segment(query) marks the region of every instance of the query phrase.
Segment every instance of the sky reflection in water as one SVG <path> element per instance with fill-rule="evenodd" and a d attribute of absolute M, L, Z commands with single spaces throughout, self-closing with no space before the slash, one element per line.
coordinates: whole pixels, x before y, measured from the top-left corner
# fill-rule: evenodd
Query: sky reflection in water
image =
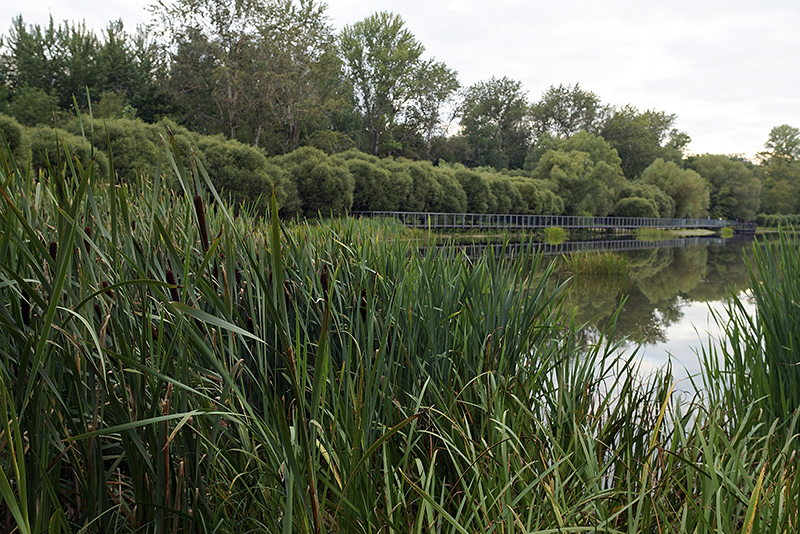
<path fill-rule="evenodd" d="M 689 393 L 694 390 L 686 376 L 698 374 L 701 370 L 698 355 L 711 341 L 716 342 L 721 338 L 721 329 L 712 316 L 712 309 L 721 317 L 727 317 L 726 299 L 732 292 L 743 296 L 749 313 L 755 313 L 755 307 L 746 297 L 749 277 L 744 257 L 751 254 L 753 243 L 740 241 L 723 246 L 713 245 L 635 251 L 630 253 L 631 270 L 627 277 L 608 278 L 575 276 L 564 302 L 565 307 L 574 309 L 579 324 L 587 324 L 586 334 L 596 340 L 600 330 L 609 328 L 618 305 L 624 300 L 613 334 L 614 340 L 623 342 L 625 352 L 635 350 L 638 342 L 642 343 L 637 353 L 641 359 L 641 372 L 646 373 L 663 368 L 671 359 L 673 374 L 678 382 L 677 390 Z"/>

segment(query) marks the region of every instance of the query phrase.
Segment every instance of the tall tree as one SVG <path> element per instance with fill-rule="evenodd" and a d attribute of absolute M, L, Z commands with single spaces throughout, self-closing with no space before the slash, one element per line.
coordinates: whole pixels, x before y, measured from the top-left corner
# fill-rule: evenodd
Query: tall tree
<path fill-rule="evenodd" d="M 781 125 L 772 129 L 765 145 L 765 151 L 759 154 L 764 174 L 764 179 L 762 193 L 762 202 L 764 209 L 767 213 L 778 213 L 783 214 L 800 213 L 800 129 L 787 125 Z"/>
<path fill-rule="evenodd" d="M 734 160 L 722 155 L 707 154 L 689 159 L 688 166 L 708 181 L 710 197 L 709 202 L 709 212 L 711 216 L 717 218 L 752 220 L 756 215 L 760 206 L 760 199 L 762 184 L 752 168 L 748 168 L 746 162 Z"/>
<path fill-rule="evenodd" d="M 674 217 L 683 218 L 694 218 L 706 216 L 709 205 L 709 189 L 706 180 L 696 172 L 690 169 L 682 169 L 673 162 L 666 162 L 658 157 L 652 164 L 648 166 L 642 174 L 640 183 L 656 185 L 674 200 L 675 208 Z"/>
<path fill-rule="evenodd" d="M 268 151 L 286 152 L 298 147 L 302 137 L 342 102 L 336 93 L 339 68 L 333 49 L 332 32 L 324 13 L 325 6 L 313 0 L 176 0 L 169 4 L 160 1 L 154 12 L 161 33 L 165 38 L 171 58 L 171 85 L 184 111 L 184 119 L 190 126 L 212 133 L 223 133 L 230 137 L 256 145 L 268 145 Z"/>
<path fill-rule="evenodd" d="M 434 153 L 434 139 L 443 138 L 446 133 L 453 116 L 445 117 L 446 109 L 448 105 L 453 103 L 453 98 L 460 87 L 456 72 L 448 68 L 444 63 L 431 60 L 421 63 L 417 70 L 414 94 L 409 104 L 406 114 L 406 119 L 411 127 L 421 134 L 425 145 L 425 155 L 427 160 L 436 160 L 438 154 Z"/>
<path fill-rule="evenodd" d="M 581 131 L 567 139 L 553 139 L 551 146 L 538 161 L 534 170 L 534 177 L 551 182 L 556 192 L 564 201 L 565 212 L 569 214 L 604 216 L 612 212 L 622 189 L 627 185 L 620 166 L 620 159 L 616 151 L 601 137 L 592 135 L 585 131 Z M 529 167 L 533 161 L 528 161 Z"/>
<path fill-rule="evenodd" d="M 121 21 L 111 22 L 99 38 L 82 24 L 63 23 L 57 27 L 52 20 L 45 28 L 37 25 L 26 26 L 21 17 L 16 17 L 13 23 L 2 60 L 13 109 L 23 109 L 34 95 L 37 102 L 42 103 L 42 94 L 55 100 L 55 109 L 70 109 L 73 105 L 74 96 L 82 106 L 85 102 L 84 94 L 87 89 L 95 102 L 105 93 L 115 93 L 120 100 L 146 109 L 146 119 L 153 120 L 169 108 L 169 101 L 165 98 L 158 79 L 164 72 L 155 47 L 141 28 L 133 37 L 126 33 Z"/>
<path fill-rule="evenodd" d="M 526 95 L 522 88 L 521 82 L 504 77 L 478 82 L 467 89 L 464 98 L 461 126 L 470 149 L 469 164 L 473 166 L 491 166 L 497 169 L 509 168 L 514 169 L 522 168 L 527 154 L 531 133 L 528 111 L 529 106 Z"/>
<path fill-rule="evenodd" d="M 768 140 L 765 144 L 766 150 L 759 154 L 762 160 L 769 162 L 775 159 L 781 159 L 789 161 L 800 160 L 800 129 L 784 124 L 773 128 L 770 132 Z"/>
<path fill-rule="evenodd" d="M 633 106 L 626 106 L 614 111 L 604 125 L 601 134 L 617 151 L 622 161 L 622 169 L 628 180 L 638 176 L 659 157 L 667 161 L 680 161 L 684 151 L 690 140 L 688 136 L 673 127 L 676 119 L 675 115 L 653 110 L 641 112 Z"/>
<path fill-rule="evenodd" d="M 382 144 L 387 145 L 390 152 L 393 142 L 388 134 L 395 124 L 397 116 L 403 111 L 415 94 L 420 57 L 424 51 L 423 45 L 405 28 L 403 19 L 398 15 L 387 12 L 379 12 L 351 25 L 344 27 L 339 36 L 339 46 L 347 74 L 353 84 L 357 103 L 365 118 L 365 127 L 371 144 L 370 151 L 376 155 L 380 154 Z"/>
<path fill-rule="evenodd" d="M 531 106 L 531 114 L 534 131 L 538 137 L 546 133 L 557 137 L 568 138 L 582 130 L 595 134 L 599 133 L 609 111 L 608 107 L 602 105 L 599 96 L 592 92 L 583 90 L 578 83 L 573 86 L 567 85 L 551 86 L 543 92 L 541 99 Z"/>

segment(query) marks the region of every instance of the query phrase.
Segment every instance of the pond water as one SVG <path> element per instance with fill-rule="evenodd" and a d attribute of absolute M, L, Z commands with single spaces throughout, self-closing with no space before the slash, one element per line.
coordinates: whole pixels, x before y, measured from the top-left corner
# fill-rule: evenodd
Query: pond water
<path fill-rule="evenodd" d="M 619 252 L 628 255 L 631 267 L 629 275 L 613 277 L 575 276 L 565 298 L 565 308 L 574 309 L 578 324 L 586 324 L 585 330 L 588 336 L 597 338 L 600 331 L 609 327 L 616 311 L 621 305 L 612 337 L 627 351 L 637 350 L 641 361 L 641 371 L 646 373 L 663 367 L 671 361 L 673 374 L 678 382 L 678 390 L 690 392 L 694 389 L 687 377 L 700 373 L 698 353 L 721 338 L 722 329 L 714 317 L 727 318 L 726 300 L 732 294 L 738 294 L 750 313 L 755 313 L 755 306 L 747 297 L 749 278 L 744 256 L 752 256 L 753 239 L 736 239 L 729 240 L 711 239 L 686 246 L 669 245 L 659 248 Z"/>

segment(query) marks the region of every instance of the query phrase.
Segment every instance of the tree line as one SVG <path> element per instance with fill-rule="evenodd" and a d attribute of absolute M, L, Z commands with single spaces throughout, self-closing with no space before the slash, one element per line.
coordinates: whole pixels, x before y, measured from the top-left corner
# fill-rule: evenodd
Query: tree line
<path fill-rule="evenodd" d="M 134 179 L 137 174 L 152 172 L 152 144 L 169 129 L 209 159 L 212 178 L 237 201 L 257 201 L 271 185 L 280 184 L 283 212 L 288 216 L 362 209 L 381 209 L 642 216 L 715 217 L 752 219 L 758 214 L 800 213 L 800 130 L 785 124 L 772 129 L 757 165 L 737 156 L 687 154 L 689 136 L 675 128 L 676 115 L 660 111 L 609 105 L 579 85 L 551 85 L 537 101 L 530 101 L 521 83 L 508 77 L 492 78 L 462 88 L 456 72 L 440 61 L 425 56 L 425 49 L 397 14 L 380 12 L 335 32 L 328 22 L 324 5 L 311 0 L 176 0 L 152 6 L 152 23 L 129 34 L 121 21 L 112 22 L 99 35 L 79 23 L 28 25 L 18 15 L 0 44 L 0 110 L 5 136 L 18 136 L 17 147 L 32 150 L 34 163 L 56 128 L 75 135 L 75 106 L 108 123 L 118 178 Z M 260 168 L 257 174 L 234 171 L 235 166 Z M 215 158 L 229 159 L 216 168 Z M 100 153 L 109 148 L 97 140 Z"/>

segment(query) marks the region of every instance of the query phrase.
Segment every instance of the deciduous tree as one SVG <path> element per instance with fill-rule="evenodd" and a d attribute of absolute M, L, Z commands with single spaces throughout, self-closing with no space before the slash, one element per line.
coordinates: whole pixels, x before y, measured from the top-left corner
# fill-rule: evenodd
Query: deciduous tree
<path fill-rule="evenodd" d="M 551 86 L 543 92 L 541 99 L 531 106 L 531 114 L 534 131 L 537 137 L 546 133 L 557 137 L 566 138 L 570 137 L 582 130 L 595 134 L 599 133 L 608 112 L 608 107 L 602 104 L 598 95 L 592 92 L 583 90 L 578 84 L 565 86 L 561 84 L 557 86 Z"/>
<path fill-rule="evenodd" d="M 760 206 L 762 184 L 752 169 L 748 168 L 745 162 L 733 160 L 725 156 L 708 154 L 689 159 L 688 166 L 708 181 L 709 187 L 709 212 L 712 217 L 718 218 L 751 220 L 755 218 Z"/>
<path fill-rule="evenodd" d="M 371 145 L 370 150 L 374 155 L 380 155 L 383 143 L 391 152 L 393 140 L 387 135 L 395 124 L 397 116 L 403 111 L 415 94 L 420 59 L 425 47 L 404 27 L 404 20 L 398 15 L 387 12 L 379 12 L 351 25 L 345 26 L 339 36 L 339 46 L 347 74 L 354 86 L 357 104 L 365 119 L 365 125 Z"/>
<path fill-rule="evenodd" d="M 461 125 L 470 150 L 468 163 L 472 166 L 489 166 L 499 169 L 509 168 L 514 169 L 522 168 L 527 154 L 531 135 L 527 98 L 520 82 L 504 77 L 479 82 L 469 87 L 465 93 Z"/>

